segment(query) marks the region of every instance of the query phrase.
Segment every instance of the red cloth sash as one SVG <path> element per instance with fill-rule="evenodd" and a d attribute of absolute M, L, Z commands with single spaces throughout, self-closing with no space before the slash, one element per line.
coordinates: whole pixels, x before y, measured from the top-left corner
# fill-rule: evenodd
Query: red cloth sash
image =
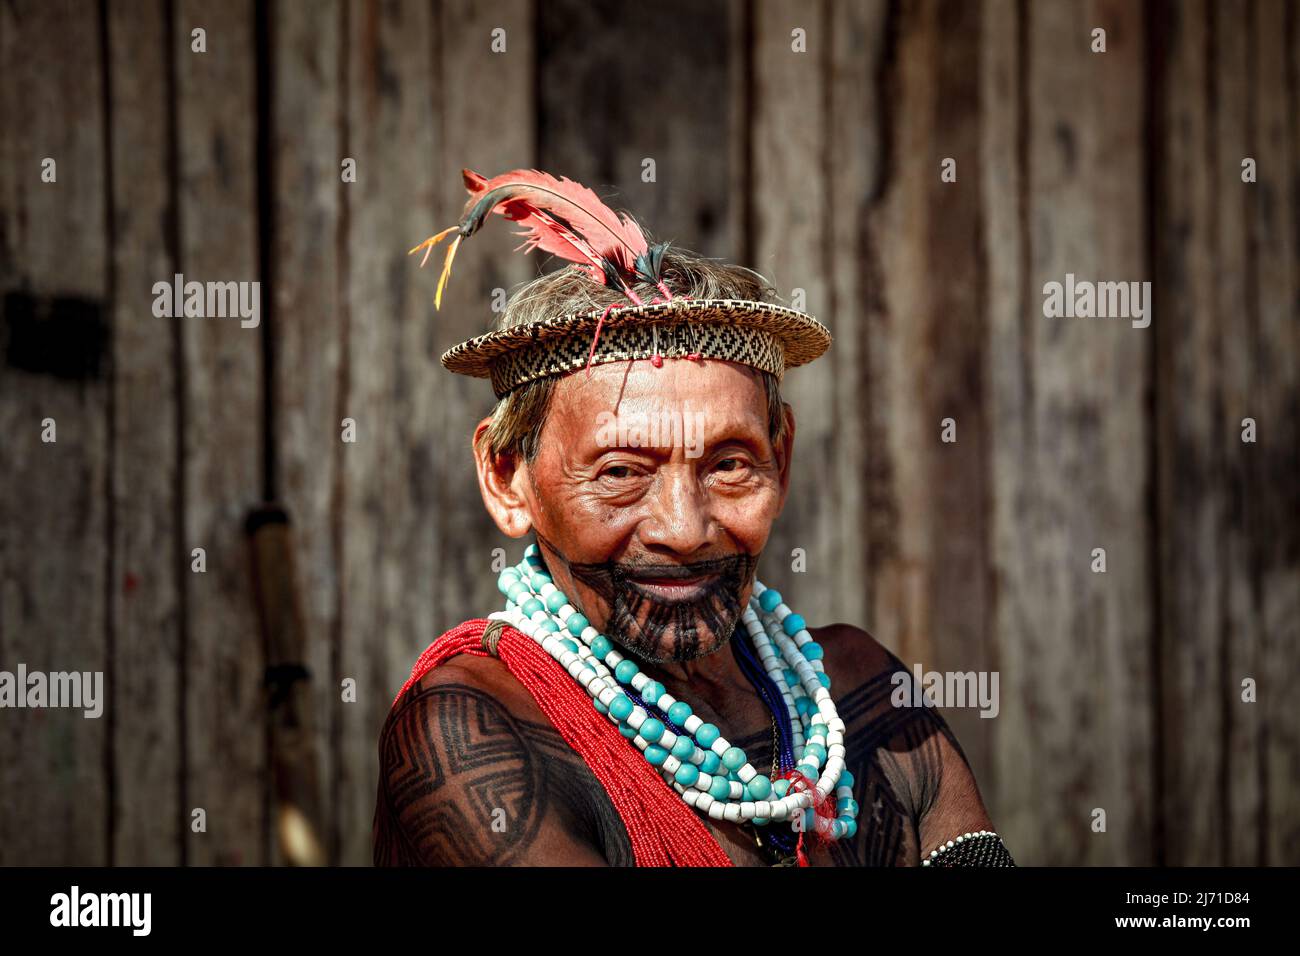
<path fill-rule="evenodd" d="M 637 866 L 732 866 L 731 861 L 697 815 L 626 740 L 611 720 L 596 711 L 587 692 L 531 638 L 508 625 L 500 630 L 497 656 L 528 691 L 570 747 L 577 752 L 600 781 L 627 830 Z M 415 663 L 410 677 L 394 701 L 394 708 L 411 686 L 438 665 L 460 653 L 490 657 L 481 640 L 488 620 L 474 619 L 449 630 L 431 644 Z"/>

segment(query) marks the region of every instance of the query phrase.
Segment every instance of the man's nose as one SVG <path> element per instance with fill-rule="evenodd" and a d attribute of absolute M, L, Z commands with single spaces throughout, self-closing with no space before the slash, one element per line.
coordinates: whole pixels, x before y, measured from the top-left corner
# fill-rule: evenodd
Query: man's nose
<path fill-rule="evenodd" d="M 640 530 L 643 543 L 651 549 L 672 552 L 684 556 L 693 554 L 708 545 L 712 520 L 707 496 L 702 489 L 690 464 L 682 465 L 675 464 L 660 469 L 650 505 L 650 513 Z"/>

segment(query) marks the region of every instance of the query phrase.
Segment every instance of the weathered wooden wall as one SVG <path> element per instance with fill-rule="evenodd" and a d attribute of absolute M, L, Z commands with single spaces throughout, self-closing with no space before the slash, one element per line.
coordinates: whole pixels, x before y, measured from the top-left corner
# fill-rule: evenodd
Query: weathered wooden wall
<path fill-rule="evenodd" d="M 833 352 L 787 382 L 799 421 L 794 491 L 762 570 L 814 620 L 862 623 L 911 665 L 1000 672 L 1001 714 L 949 711 L 999 828 L 1022 863 L 1300 864 L 1300 521 L 1300 56 L 1300 8 L 1280 0 L 1135 4 L 1097 0 L 730 2 L 223 2 L 21 0 L 0 5 L 0 295 L 0 668 L 105 670 L 109 705 L 99 721 L 68 711 L 0 711 L 0 863 L 274 864 L 263 672 L 242 519 L 262 499 L 282 501 L 293 517 L 330 860 L 368 862 L 378 726 L 415 655 L 443 628 L 496 606 L 491 549 L 508 546 L 483 513 L 466 449 L 489 390 L 440 370 L 438 353 L 488 326 L 492 293 L 536 274 L 507 229 L 485 230 L 459 259 L 442 312 L 405 250 L 458 213 L 462 165 L 490 173 L 532 164 L 596 186 L 666 239 L 758 268 L 833 329 Z M 1042 317 L 1042 284 L 1065 277 L 1155 282 L 1154 324 Z M 263 323 L 153 317 L 151 286 L 178 271 L 195 280 L 261 280 Z M 58 183 L 40 182 L 42 158 L 57 159 Z M 1258 183 L 1241 182 L 1242 158 L 1258 161 Z M 1257 420 L 1258 442 L 1239 441 L 1244 417 Z M 40 441 L 42 419 L 57 420 L 58 443 Z M 790 572 L 793 548 L 806 550 L 808 573 Z M 207 549 L 207 573 L 191 573 L 194 547 Z M 1258 703 L 1240 701 L 1245 677 L 1258 682 Z M 1107 30 L 1106 53 L 1090 51 L 1093 28 Z M 357 681 L 357 703 L 339 700 L 344 678 Z M 340 182 L 343 158 L 356 160 L 357 182 Z M 958 441 L 940 442 L 943 418 L 955 419 Z M 191 52 L 193 28 L 206 30 L 207 53 Z M 356 420 L 357 442 L 340 441 L 342 419 Z M 940 182 L 940 162 L 952 157 L 958 181 Z M 1096 547 L 1106 548 L 1107 573 L 1091 572 Z M 207 811 L 207 833 L 191 832 L 196 807 Z"/>

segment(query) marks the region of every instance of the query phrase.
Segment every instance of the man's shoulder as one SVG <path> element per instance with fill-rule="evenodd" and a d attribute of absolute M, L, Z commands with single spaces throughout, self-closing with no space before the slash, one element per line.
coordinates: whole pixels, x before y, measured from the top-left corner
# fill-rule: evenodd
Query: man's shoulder
<path fill-rule="evenodd" d="M 379 739 L 380 780 L 375 829 L 376 861 L 447 865 L 498 865 L 516 863 L 605 863 L 603 852 L 589 834 L 593 788 L 600 786 L 523 686 L 498 659 L 462 654 L 440 663 L 412 683 L 395 705 Z"/>
<path fill-rule="evenodd" d="M 549 722 L 532 696 L 499 658 L 460 654 L 430 669 L 411 685 L 394 707 L 387 730 L 399 725 L 427 724 L 448 719 L 449 711 L 468 706 L 494 718 L 549 726 Z"/>
<path fill-rule="evenodd" d="M 837 623 L 808 629 L 810 634 L 823 650 L 824 669 L 836 686 L 848 689 L 855 689 L 872 682 L 888 682 L 897 671 L 905 669 L 897 657 L 867 631 L 850 624 Z"/>
<path fill-rule="evenodd" d="M 947 723 L 935 707 L 915 705 L 913 693 L 899 694 L 915 680 L 903 661 L 863 629 L 845 624 L 837 624 L 809 631 L 823 648 L 825 670 L 832 680 L 831 689 L 839 716 L 846 723 L 850 769 L 863 780 L 873 772 L 888 784 L 889 791 L 923 831 L 924 844 L 939 838 L 937 834 L 990 828 L 964 754 Z M 927 822 L 935 810 L 952 811 L 963 823 Z"/>
<path fill-rule="evenodd" d="M 513 678 L 505 664 L 497 658 L 480 656 L 472 654 L 460 654 L 446 660 L 425 672 L 419 679 L 412 684 L 411 690 L 458 684 L 486 692 L 494 692 L 507 689 Z"/>

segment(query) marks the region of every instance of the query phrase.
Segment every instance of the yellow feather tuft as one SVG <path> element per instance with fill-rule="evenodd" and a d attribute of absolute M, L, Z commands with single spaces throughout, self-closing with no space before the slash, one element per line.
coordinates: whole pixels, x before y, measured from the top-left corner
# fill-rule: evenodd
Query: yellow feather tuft
<path fill-rule="evenodd" d="M 408 255 L 424 250 L 424 256 L 419 267 L 423 268 L 427 261 L 434 247 L 444 238 L 452 232 L 458 230 L 459 226 L 452 226 L 427 239 L 409 251 Z"/>
<path fill-rule="evenodd" d="M 440 309 L 442 294 L 445 286 L 450 275 L 452 263 L 459 245 L 463 237 L 458 235 L 448 249 L 443 268 L 436 291 L 435 302 L 435 308 Z"/>

